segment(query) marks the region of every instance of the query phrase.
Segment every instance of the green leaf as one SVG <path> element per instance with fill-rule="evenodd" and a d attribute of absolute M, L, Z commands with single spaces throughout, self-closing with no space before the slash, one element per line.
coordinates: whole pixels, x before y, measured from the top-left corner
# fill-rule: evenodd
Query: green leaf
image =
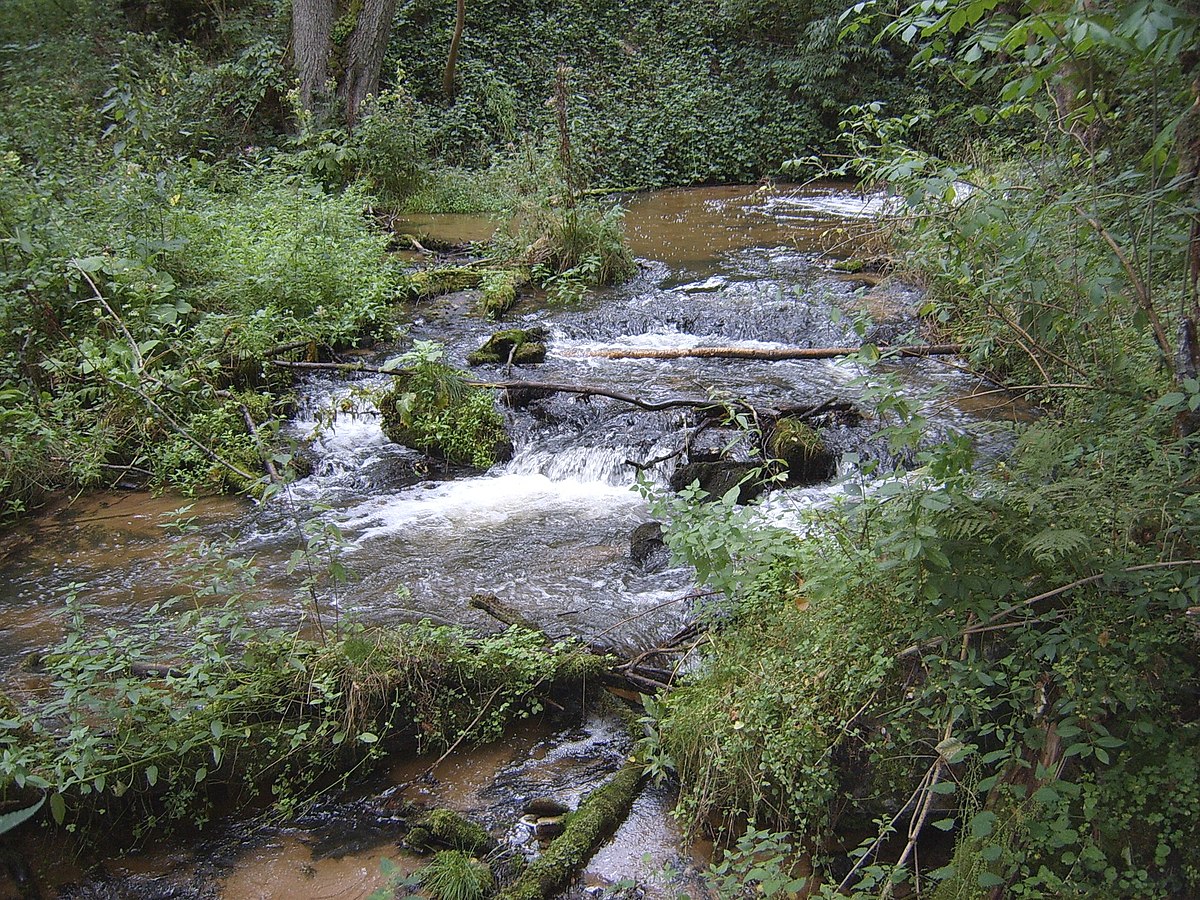
<path fill-rule="evenodd" d="M 1038 790 L 1033 795 L 1033 800 L 1043 805 L 1049 805 L 1057 802 L 1060 799 L 1058 793 L 1048 786 L 1044 786 Z"/>
<path fill-rule="evenodd" d="M 64 799 L 61 793 L 56 793 L 50 796 L 50 807 L 53 818 L 57 824 L 62 825 L 65 819 L 66 808 Z"/>
<path fill-rule="evenodd" d="M 157 765 L 148 765 L 145 771 L 145 775 L 148 785 L 152 787 L 155 785 L 158 779 L 158 770 Z"/>
<path fill-rule="evenodd" d="M 107 259 L 102 256 L 91 256 L 89 257 L 72 259 L 70 264 L 82 272 L 91 273 L 97 273 L 104 265 Z"/>
<path fill-rule="evenodd" d="M 1005 883 L 1003 879 L 990 872 L 980 872 L 977 882 L 980 887 L 987 889 L 1001 886 Z"/>
<path fill-rule="evenodd" d="M 3 834 L 15 828 L 33 816 L 41 809 L 45 802 L 46 798 L 44 796 L 32 805 L 0 816 L 0 834 Z"/>
<path fill-rule="evenodd" d="M 359 734 L 358 738 L 360 742 L 367 744 L 373 744 L 378 742 L 379 738 L 377 735 L 371 732 L 364 732 Z"/>
<path fill-rule="evenodd" d="M 989 836 L 993 831 L 997 818 L 996 813 L 986 810 L 978 813 L 972 818 L 969 824 L 970 833 L 973 838 L 980 839 Z"/>

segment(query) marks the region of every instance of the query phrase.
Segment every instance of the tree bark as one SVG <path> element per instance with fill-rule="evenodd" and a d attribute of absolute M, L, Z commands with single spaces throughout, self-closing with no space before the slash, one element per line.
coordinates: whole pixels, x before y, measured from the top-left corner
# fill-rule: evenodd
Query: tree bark
<path fill-rule="evenodd" d="M 385 57 L 396 0 L 364 0 L 347 42 L 344 57 L 344 73 L 339 82 L 337 94 L 343 105 L 347 126 L 354 127 L 360 108 L 367 97 L 377 92 L 382 65 Z"/>
<path fill-rule="evenodd" d="M 465 0 L 456 0 L 456 15 L 455 26 L 447 58 L 443 82 L 443 91 L 448 101 L 453 102 L 455 94 L 455 73 L 458 54 L 465 23 Z"/>
<path fill-rule="evenodd" d="M 293 57 L 299 80 L 299 96 L 302 107 L 311 112 L 324 105 L 321 101 L 325 94 L 329 71 L 329 63 L 332 47 L 332 33 L 335 12 L 333 0 L 293 0 L 292 24 Z"/>

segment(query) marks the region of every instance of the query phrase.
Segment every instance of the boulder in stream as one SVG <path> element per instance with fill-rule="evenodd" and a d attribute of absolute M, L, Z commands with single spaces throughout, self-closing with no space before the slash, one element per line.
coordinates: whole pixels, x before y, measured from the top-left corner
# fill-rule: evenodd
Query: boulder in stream
<path fill-rule="evenodd" d="M 633 531 L 630 538 L 630 553 L 634 565 L 644 573 L 653 573 L 663 570 L 668 565 L 670 554 L 663 537 L 663 528 L 659 522 L 648 522 L 637 526 Z"/>
<path fill-rule="evenodd" d="M 677 491 L 682 490 L 695 483 L 707 494 L 709 500 L 718 500 L 731 490 L 738 488 L 737 503 L 746 504 L 761 494 L 765 487 L 761 479 L 755 477 L 755 472 L 760 469 L 760 464 L 739 462 L 731 460 L 701 460 L 687 462 L 677 467 L 670 479 L 671 489 Z"/>
<path fill-rule="evenodd" d="M 543 362 L 546 356 L 546 331 L 538 327 L 527 329 L 506 329 L 496 332 L 478 349 L 467 356 L 468 365 L 498 364 L 504 365 L 510 362 L 517 365 L 537 364 Z"/>
<path fill-rule="evenodd" d="M 382 430 L 390 440 L 453 464 L 486 469 L 498 462 L 511 458 L 513 448 L 505 427 L 504 418 L 496 408 L 492 395 L 487 391 L 461 385 L 462 374 L 448 367 L 439 367 L 428 373 L 416 372 L 396 378 L 394 387 L 378 399 Z"/>
<path fill-rule="evenodd" d="M 832 478 L 836 473 L 837 461 L 833 453 L 828 450 L 821 436 L 815 428 L 797 418 L 784 416 L 778 420 L 771 432 L 768 444 L 772 457 L 783 462 L 786 468 L 789 484 L 805 486 L 819 484 Z"/>

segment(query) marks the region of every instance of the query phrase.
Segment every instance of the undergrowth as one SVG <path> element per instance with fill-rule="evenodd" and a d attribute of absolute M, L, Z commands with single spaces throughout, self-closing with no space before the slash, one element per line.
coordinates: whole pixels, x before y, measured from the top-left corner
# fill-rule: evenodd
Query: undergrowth
<path fill-rule="evenodd" d="M 496 740 L 509 723 L 540 712 L 543 696 L 574 687 L 604 663 L 568 642 L 547 646 L 541 634 L 515 629 L 490 637 L 473 636 L 462 629 L 423 623 L 370 630 L 345 626 L 322 641 L 252 624 L 255 568 L 234 557 L 219 563 L 208 554 L 176 600 L 149 608 L 141 619 L 121 629 L 104 626 L 101 613 L 86 609 L 79 584 L 67 600 L 67 637 L 41 657 L 45 686 L 22 701 L 11 697 L 0 725 L 0 796 L 7 805 L 47 796 L 53 820 L 89 835 L 103 821 L 105 833 L 135 838 L 168 829 L 176 823 L 203 824 L 216 797 L 244 806 L 267 798 L 278 814 L 293 815 L 319 792 L 346 782 L 400 745 L 426 752 Z"/>

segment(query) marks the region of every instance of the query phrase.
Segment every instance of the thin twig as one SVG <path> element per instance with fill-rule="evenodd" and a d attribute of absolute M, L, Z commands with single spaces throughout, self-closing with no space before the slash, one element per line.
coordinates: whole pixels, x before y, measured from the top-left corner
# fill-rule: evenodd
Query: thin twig
<path fill-rule="evenodd" d="M 1074 209 L 1097 233 L 1111 249 L 1124 269 L 1134 290 L 1138 304 L 1146 315 L 1152 327 L 1166 367 L 1170 373 L 1174 371 L 1173 351 L 1160 318 L 1154 306 L 1148 286 L 1127 255 L 1108 230 L 1080 207 L 1076 205 Z"/>
<path fill-rule="evenodd" d="M 381 794 L 379 799 L 388 799 L 401 793 L 427 777 L 458 748 L 461 743 L 469 736 L 487 711 L 504 685 L 496 687 L 470 724 L 448 748 L 445 752 L 417 776 L 404 783 L 394 786 Z"/>

